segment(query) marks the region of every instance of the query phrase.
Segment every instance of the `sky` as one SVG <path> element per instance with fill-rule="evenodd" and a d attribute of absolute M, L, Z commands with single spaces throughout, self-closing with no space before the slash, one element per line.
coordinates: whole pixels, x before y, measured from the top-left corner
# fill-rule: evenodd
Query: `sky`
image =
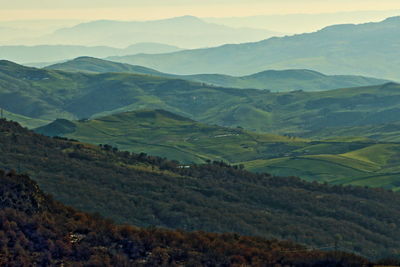
<path fill-rule="evenodd" d="M 70 19 L 89 20 L 104 19 L 127 20 L 148 20 L 187 15 L 192 15 L 200 17 L 229 17 L 282 14 L 311 13 L 311 14 L 370 10 L 400 10 L 400 0 L 11 0 L 0 0 L 0 21 L 42 19 Z"/>

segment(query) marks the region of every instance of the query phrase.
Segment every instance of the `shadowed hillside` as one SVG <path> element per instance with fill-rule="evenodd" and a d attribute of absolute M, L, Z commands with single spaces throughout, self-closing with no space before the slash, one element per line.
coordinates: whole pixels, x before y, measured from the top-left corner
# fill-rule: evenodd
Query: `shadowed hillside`
<path fill-rule="evenodd" d="M 153 228 L 143 229 L 130 226 L 118 226 L 100 217 L 77 211 L 61 204 L 42 192 L 35 183 L 26 176 L 18 175 L 12 172 L 6 173 L 0 169 L 0 245 L 0 265 L 5 266 L 55 266 L 59 265 L 68 266 L 210 266 L 230 266 L 243 265 L 262 266 L 266 264 L 306 264 L 310 266 L 319 266 L 323 264 L 339 264 L 347 266 L 351 264 L 367 266 L 368 261 L 358 256 L 341 252 L 324 252 L 304 247 L 287 241 L 267 240 L 261 238 L 240 236 L 236 234 L 214 234 L 202 232 L 189 232 L 165 230 Z"/>

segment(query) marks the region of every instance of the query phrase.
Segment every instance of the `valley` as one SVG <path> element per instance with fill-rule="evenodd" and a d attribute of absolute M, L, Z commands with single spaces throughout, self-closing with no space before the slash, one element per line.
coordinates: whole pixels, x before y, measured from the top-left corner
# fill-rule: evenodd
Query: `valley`
<path fill-rule="evenodd" d="M 27 122 L 26 116 L 35 118 L 30 123 L 36 127 L 43 126 L 53 119 L 64 118 L 39 130 L 43 134 L 64 136 L 93 144 L 109 144 L 124 150 L 137 151 L 190 163 L 202 163 L 208 160 L 222 160 L 229 163 L 242 164 L 249 170 L 287 176 L 295 175 L 311 181 L 379 187 L 399 190 L 398 175 L 398 138 L 395 130 L 392 134 L 386 130 L 397 121 L 397 114 L 400 109 L 396 100 L 400 95 L 399 84 L 387 83 L 383 85 L 330 90 L 321 92 L 309 92 L 295 91 L 287 93 L 273 93 L 261 90 L 223 88 L 179 79 L 158 77 L 152 75 L 121 73 L 104 73 L 70 72 L 30 68 L 4 61 L 2 67 L 1 103 L 8 110 L 26 117 L 9 116 L 22 123 Z M 382 153 L 380 161 L 367 158 L 376 153 Z M 366 130 L 349 132 L 340 133 L 351 128 Z M 370 126 L 376 129 L 372 135 L 367 130 Z M 19 91 L 12 91 L 17 84 Z M 49 88 L 58 88 L 50 93 Z M 358 153 L 367 155 L 358 158 Z M 154 107 L 160 110 L 153 112 Z M 139 112 L 146 109 L 150 112 Z"/>
<path fill-rule="evenodd" d="M 345 127 L 363 127 L 395 123 L 399 115 L 400 108 L 397 100 L 400 96 L 399 84 L 391 82 L 382 85 L 339 89 L 317 92 L 296 91 L 283 93 L 273 93 L 266 90 L 223 88 L 179 79 L 124 73 L 103 73 L 99 74 L 68 72 L 24 67 L 8 61 L 1 61 L 0 66 L 0 104 L 8 111 L 37 119 L 52 120 L 59 118 L 72 119 L 94 118 L 127 111 L 146 109 L 163 109 L 194 120 L 209 124 L 235 128 L 240 127 L 251 131 L 319 139 L 319 133 L 326 129 L 333 129 Z M 324 133 L 323 139 L 330 138 Z"/>
<path fill-rule="evenodd" d="M 384 143 L 365 138 L 341 138 L 316 141 L 308 139 L 250 132 L 240 128 L 235 129 L 199 123 L 163 110 L 142 110 L 111 115 L 91 120 L 74 121 L 58 120 L 48 125 L 39 128 L 34 131 L 50 136 L 60 136 L 95 144 L 107 144 L 120 149 L 135 152 L 142 152 L 148 154 L 177 160 L 184 164 L 203 163 L 207 161 L 222 161 L 232 164 L 240 164 L 250 171 L 265 172 L 282 176 L 298 176 L 306 180 L 339 184 L 379 187 L 400 191 L 399 175 L 400 143 Z"/>
<path fill-rule="evenodd" d="M 22 0 L 1 3 L 0 12 L 0 33 L 4 33 L 0 46 L 0 266 L 149 267 L 157 266 L 186 267 L 323 267 L 400 266 L 400 43 L 400 15 L 398 4 L 390 0 L 353 1 L 345 4 L 338 0 L 323 2 L 303 0 L 286 3 L 277 0 L 231 1 L 158 0 L 150 1 L 43 1 L 39 3 Z"/>

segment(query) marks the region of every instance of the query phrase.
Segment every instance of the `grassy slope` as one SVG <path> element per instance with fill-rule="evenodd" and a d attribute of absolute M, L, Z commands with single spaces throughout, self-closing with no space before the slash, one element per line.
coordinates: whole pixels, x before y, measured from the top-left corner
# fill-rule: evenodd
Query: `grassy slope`
<path fill-rule="evenodd" d="M 304 139 L 295 139 L 276 135 L 252 133 L 241 129 L 235 129 L 208 125 L 196 122 L 163 110 L 145 111 L 139 111 L 115 114 L 87 121 L 77 121 L 71 122 L 63 120 L 58 120 L 47 126 L 36 129 L 35 131 L 49 135 L 57 135 L 75 139 L 85 142 L 99 144 L 109 144 L 124 150 L 145 152 L 149 154 L 166 157 L 188 163 L 193 162 L 200 163 L 208 159 L 215 160 L 222 160 L 230 162 L 238 162 L 253 159 L 261 156 L 270 157 L 277 153 L 272 149 L 278 144 L 282 144 L 280 149 L 291 149 L 284 146 L 301 147 L 308 141 Z"/>
<path fill-rule="evenodd" d="M 336 128 L 329 127 L 313 132 L 308 135 L 309 137 L 326 138 L 333 135 L 332 134 L 333 131 L 337 136 L 363 136 L 387 142 L 400 142 L 400 123 L 396 122 L 390 122 L 392 123 L 387 123 L 372 125 L 353 126 L 347 127 L 334 127 Z"/>
<path fill-rule="evenodd" d="M 139 66 L 109 61 L 91 57 L 78 57 L 76 59 L 48 66 L 44 69 L 51 70 L 57 70 L 73 72 L 83 72 L 96 73 L 119 72 L 123 72 L 137 74 L 148 74 L 161 76 L 168 75 L 151 69 Z"/>
<path fill-rule="evenodd" d="M 308 153 L 304 155 L 293 157 L 286 157 L 275 159 L 250 161 L 245 163 L 246 167 L 254 171 L 268 171 L 277 175 L 297 175 L 309 180 L 325 181 L 330 183 L 339 184 L 347 184 L 376 187 L 390 188 L 399 191 L 400 189 L 400 170 L 398 163 L 400 156 L 400 144 L 371 144 L 363 148 L 353 150 L 345 153 L 335 154 L 316 154 Z"/>
<path fill-rule="evenodd" d="M 329 76 L 314 71 L 306 70 L 300 70 L 266 71 L 247 76 L 238 77 L 216 74 L 182 75 L 175 75 L 159 72 L 155 70 L 143 67 L 88 57 L 82 57 L 67 62 L 53 65 L 46 67 L 48 69 L 67 71 L 100 73 L 111 72 L 122 72 L 138 74 L 154 75 L 164 77 L 185 79 L 217 86 L 246 89 L 250 88 L 259 89 L 267 89 L 273 91 L 279 92 L 299 90 L 310 91 L 321 91 L 340 88 L 383 84 L 388 80 L 376 79 L 367 77 L 344 75 Z"/>
<path fill-rule="evenodd" d="M 284 137 L 275 135 L 254 133 L 240 129 L 234 129 L 202 124 L 162 110 L 147 110 L 117 114 L 86 121 L 73 121 L 59 120 L 47 126 L 37 129 L 40 133 L 67 137 L 94 144 L 109 144 L 124 150 L 140 152 L 175 159 L 185 163 L 201 163 L 208 159 L 215 160 L 222 160 L 232 163 L 242 163 L 250 170 L 288 176 L 299 176 L 310 181 L 325 181 L 331 183 L 350 184 L 389 188 L 396 190 L 400 190 L 400 180 L 398 176 L 400 170 L 397 166 L 400 159 L 400 144 L 381 144 L 368 139 L 354 138 L 323 141 L 312 141 L 305 139 Z"/>

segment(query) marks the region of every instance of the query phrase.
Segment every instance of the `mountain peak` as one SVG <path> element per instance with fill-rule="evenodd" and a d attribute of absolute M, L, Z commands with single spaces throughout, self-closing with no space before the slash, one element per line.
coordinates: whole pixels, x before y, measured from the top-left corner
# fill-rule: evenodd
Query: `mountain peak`
<path fill-rule="evenodd" d="M 101 62 L 105 60 L 103 60 L 98 58 L 87 56 L 81 56 L 76 58 L 75 58 L 70 61 L 70 62 L 77 61 L 97 61 Z"/>
<path fill-rule="evenodd" d="M 305 69 L 290 69 L 286 70 L 269 70 L 263 71 L 249 76 L 251 77 L 255 77 L 282 78 L 280 79 L 290 78 L 302 80 L 310 79 L 315 78 L 325 77 L 325 75 L 316 71 Z"/>
<path fill-rule="evenodd" d="M 42 127 L 37 128 L 35 132 L 41 133 L 45 133 L 50 136 L 59 136 L 73 132 L 75 130 L 76 126 L 74 123 L 68 120 L 64 119 L 56 119 L 56 120 L 49 124 Z"/>
<path fill-rule="evenodd" d="M 188 21 L 190 21 L 202 22 L 204 21 L 199 18 L 195 16 L 189 15 L 184 15 L 186 16 L 181 16 L 173 18 L 170 19 L 173 20 Z"/>

